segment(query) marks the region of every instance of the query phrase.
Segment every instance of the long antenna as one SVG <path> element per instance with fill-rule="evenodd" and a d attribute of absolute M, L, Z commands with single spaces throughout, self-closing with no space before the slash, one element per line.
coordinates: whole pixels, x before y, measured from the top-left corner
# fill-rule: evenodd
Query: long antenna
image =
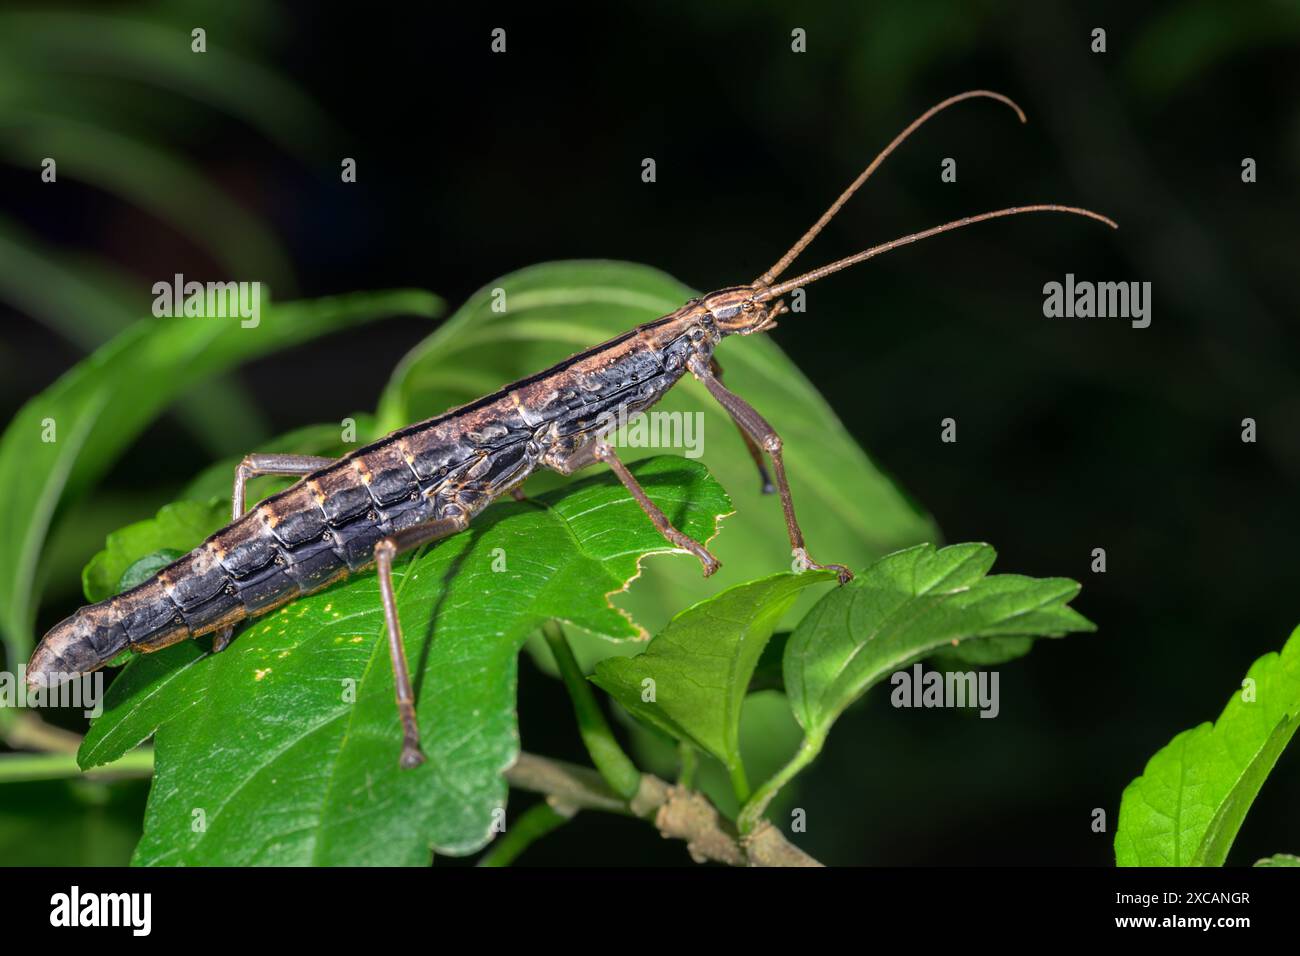
<path fill-rule="evenodd" d="M 985 90 L 972 90 L 953 96 L 931 107 L 910 124 L 884 148 L 817 221 L 778 261 L 757 280 L 756 284 L 769 285 L 778 278 L 833 218 L 841 208 L 889 155 L 917 129 L 936 114 L 961 101 L 974 98 L 989 98 L 1003 103 L 1014 110 L 1022 123 L 1026 122 L 1025 114 L 1016 103 L 1004 95 Z"/>
<path fill-rule="evenodd" d="M 964 218 L 889 241 L 826 265 L 780 284 L 762 290 L 752 298 L 757 302 L 768 301 L 794 289 L 891 250 L 936 235 L 988 220 L 1031 212 L 1055 212 L 1079 215 L 1102 222 L 1113 228 L 1119 228 L 1115 222 L 1104 215 L 1082 208 L 1051 204 L 1039 204 L 1002 209 Z"/>

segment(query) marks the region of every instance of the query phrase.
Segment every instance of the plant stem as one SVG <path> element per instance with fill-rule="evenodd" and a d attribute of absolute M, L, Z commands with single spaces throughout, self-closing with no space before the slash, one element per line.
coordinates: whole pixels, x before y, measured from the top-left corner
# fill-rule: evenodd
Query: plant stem
<path fill-rule="evenodd" d="M 698 756 L 695 750 L 691 745 L 681 741 L 678 746 L 679 751 L 680 769 L 677 782 L 677 786 L 683 789 L 691 789 L 698 766 Z"/>
<path fill-rule="evenodd" d="M 4 740 L 10 746 L 16 749 L 26 749 L 65 754 L 76 754 L 82 739 L 80 735 L 48 724 L 31 711 L 22 711 L 5 727 Z"/>
<path fill-rule="evenodd" d="M 581 737 L 598 771 L 613 790 L 625 800 L 631 800 L 637 793 L 641 780 L 641 773 L 619 745 L 587 681 L 578 664 L 563 630 L 558 621 L 550 620 L 543 625 L 543 632 L 572 701 Z"/>
<path fill-rule="evenodd" d="M 799 749 L 785 766 L 760 786 L 743 806 L 737 819 L 737 827 L 742 836 L 749 834 L 762 822 L 764 813 L 772 800 L 783 787 L 819 754 L 823 744 L 822 740 L 805 737 Z"/>
<path fill-rule="evenodd" d="M 75 754 L 56 753 L 46 754 L 16 754 L 0 756 L 0 782 L 15 782 L 59 779 L 73 777 L 104 778 L 123 777 L 147 777 L 153 772 L 154 756 L 152 749 L 144 749 L 131 752 L 111 764 L 83 772 L 77 765 Z"/>
<path fill-rule="evenodd" d="M 733 791 L 739 802 L 743 804 L 747 801 L 750 795 L 750 791 L 743 763 L 737 759 L 735 765 L 728 767 L 729 776 Z"/>
<path fill-rule="evenodd" d="M 734 865 L 773 866 L 818 866 L 822 865 L 790 843 L 777 828 L 762 822 L 742 845 L 736 828 L 717 811 L 701 793 L 672 786 L 651 774 L 644 775 L 635 800 L 622 802 L 595 770 L 521 751 L 514 766 L 506 771 L 506 779 L 513 788 L 547 795 L 547 802 L 561 814 L 589 809 L 639 817 L 653 824 L 664 838 L 684 840 L 695 862 L 708 860 Z"/>
<path fill-rule="evenodd" d="M 546 803 L 542 802 L 532 807 L 520 816 L 493 845 L 478 862 L 478 867 L 507 867 L 533 843 L 555 830 L 571 818 L 558 812 Z"/>

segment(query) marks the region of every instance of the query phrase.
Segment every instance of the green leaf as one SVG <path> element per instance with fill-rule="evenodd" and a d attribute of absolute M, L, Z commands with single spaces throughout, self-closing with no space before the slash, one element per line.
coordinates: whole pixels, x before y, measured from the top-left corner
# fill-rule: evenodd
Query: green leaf
<path fill-rule="evenodd" d="M 1095 630 L 1091 622 L 1066 605 L 1077 595 L 1080 585 L 1067 579 L 1035 579 L 1017 575 L 986 576 L 997 555 L 987 544 L 960 544 L 937 550 L 927 543 L 886 556 L 849 583 L 826 594 L 798 626 L 786 643 L 783 665 L 785 693 L 806 738 L 788 763 L 758 787 L 737 818 L 741 834 L 751 833 L 782 788 L 817 757 L 836 718 L 870 688 L 891 673 L 941 651 L 950 653 L 964 641 L 1063 635 L 1068 632 Z M 1004 661 L 1016 648 L 1002 642 L 987 656 Z"/>
<path fill-rule="evenodd" d="M 658 270 L 625 262 L 571 261 L 536 265 L 489 283 L 400 362 L 381 400 L 377 427 L 381 433 L 457 406 L 678 308 L 696 292 Z M 794 500 L 813 558 L 861 568 L 885 553 L 936 537 L 935 527 L 868 458 L 810 382 L 768 335 L 725 339 L 717 352 L 728 388 L 747 398 L 780 432 Z M 717 546 L 723 569 L 706 583 L 683 561 L 651 567 L 632 596 L 620 602 L 653 631 L 663 627 L 673 612 L 710 596 L 719 589 L 791 568 L 790 546 L 777 497 L 761 494 L 755 467 L 734 424 L 698 381 L 688 375 L 655 408 L 670 412 L 702 413 L 702 459 L 735 501 L 739 514 Z M 624 448 L 624 457 L 683 453 L 679 450 Z M 558 480 L 542 474 L 529 482 L 529 494 Z M 811 602 L 800 601 L 789 617 L 792 622 Z M 825 317 L 825 321 L 853 322 L 855 316 Z M 505 311 L 498 311 L 500 300 L 493 290 L 504 292 Z"/>
<path fill-rule="evenodd" d="M 119 594 L 143 583 L 167 566 L 186 554 L 185 550 L 164 548 L 131 563 L 121 576 L 118 587 Z"/>
<path fill-rule="evenodd" d="M 922 545 L 887 556 L 846 585 L 827 594 L 798 626 L 787 645 L 784 663 L 785 687 L 795 715 L 811 741 L 821 741 L 841 712 L 884 677 L 955 643 L 977 638 L 1028 637 L 1058 637 L 1073 631 L 1092 631 L 1095 626 L 1067 605 L 1081 590 L 1077 582 L 1061 578 L 1035 579 L 1017 575 L 986 576 L 997 553 L 987 544 L 960 544 L 937 550 L 931 545 Z"/>
<path fill-rule="evenodd" d="M 1257 867 L 1300 867 L 1300 856 L 1288 854 L 1277 854 L 1259 860 L 1253 865 Z"/>
<path fill-rule="evenodd" d="M 135 523 L 108 535 L 105 549 L 95 554 L 83 571 L 83 589 L 88 602 L 95 603 L 126 590 L 123 580 L 129 571 L 144 562 L 149 562 L 159 552 L 182 553 L 190 550 L 230 520 L 230 504 L 214 498 L 205 504 L 194 501 L 181 501 L 164 506 L 155 517 Z"/>
<path fill-rule="evenodd" d="M 523 503 L 501 502 L 479 516 L 470 529 L 398 563 L 393 578 L 407 649 L 417 684 L 418 712 L 428 763 L 411 772 L 397 769 L 400 740 L 377 581 L 373 574 L 362 575 L 254 621 L 221 655 L 207 655 L 195 641 L 134 660 L 109 688 L 104 713 L 92 726 L 78 756 L 83 768 L 111 761 L 155 732 L 156 774 L 136 863 L 427 865 L 430 849 L 466 854 L 485 844 L 507 791 L 501 774 L 519 753 L 515 708 L 516 656 L 526 637 L 547 619 L 563 619 L 612 638 L 637 637 L 638 629 L 606 599 L 636 576 L 644 555 L 671 550 L 616 479 L 606 474 Z M 708 540 L 731 503 L 699 463 L 668 457 L 638 463 L 632 470 L 677 527 L 698 540 Z M 205 829 L 195 830 L 196 811 L 202 811 Z"/>
<path fill-rule="evenodd" d="M 729 589 L 678 614 L 641 655 L 634 658 L 612 658 L 598 663 L 593 680 L 635 716 L 681 740 L 688 742 L 717 758 L 727 769 L 742 799 L 748 794 L 739 744 L 740 715 L 755 667 L 778 622 L 803 588 L 833 579 L 835 575 L 824 572 L 797 574 L 787 572 Z M 654 700 L 644 700 L 647 686 L 654 686 Z"/>
<path fill-rule="evenodd" d="M 1115 842 L 1118 866 L 1222 866 L 1250 806 L 1296 729 L 1300 712 L 1300 628 L 1295 629 L 1281 652 L 1263 655 L 1250 668 L 1242 690 L 1233 694 L 1216 723 L 1204 723 L 1177 736 L 1149 760 L 1142 775 L 1130 783 L 1123 793 Z"/>
<path fill-rule="evenodd" d="M 6 506 L 0 512 L 0 628 L 12 660 L 25 660 L 31 645 L 33 619 L 39 592 L 39 564 L 43 543 L 57 510 L 87 491 L 140 432 L 180 394 L 198 382 L 245 361 L 295 345 L 337 329 L 394 314 L 435 315 L 440 309 L 439 299 L 422 291 L 391 291 L 264 306 L 258 326 L 244 329 L 238 320 L 184 317 L 146 320 L 134 324 L 23 406 L 0 439 L 0 487 L 5 488 Z M 49 422 L 53 422 L 55 441 L 44 441 Z"/>

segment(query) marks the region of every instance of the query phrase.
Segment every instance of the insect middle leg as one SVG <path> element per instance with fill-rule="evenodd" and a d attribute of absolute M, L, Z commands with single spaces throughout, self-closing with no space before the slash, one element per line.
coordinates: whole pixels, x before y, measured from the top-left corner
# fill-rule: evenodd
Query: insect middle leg
<path fill-rule="evenodd" d="M 618 457 L 613 447 L 602 437 L 597 437 L 590 443 L 568 454 L 551 461 L 547 465 L 562 474 L 568 475 L 595 462 L 602 462 L 608 465 L 650 519 L 653 525 L 666 540 L 696 556 L 702 565 L 704 576 L 708 577 L 719 569 L 721 564 L 703 545 L 686 535 L 674 527 L 662 510 L 649 498 L 640 484 Z"/>
<path fill-rule="evenodd" d="M 289 454 L 255 454 L 246 455 L 236 468 L 232 494 L 232 520 L 238 520 L 246 511 L 246 485 L 251 478 L 270 475 L 306 475 L 334 463 L 335 459 L 317 456 Z M 234 626 L 230 625 L 214 634 L 212 645 L 213 653 L 220 652 L 228 646 L 233 635 Z"/>
<path fill-rule="evenodd" d="M 799 566 L 806 569 L 831 570 L 836 572 L 841 583 L 847 583 L 854 576 L 849 569 L 841 565 L 832 564 L 824 565 L 813 562 L 808 554 L 802 533 L 796 517 L 783 461 L 781 438 L 775 430 L 755 409 L 739 396 L 725 388 L 703 361 L 696 357 L 688 361 L 689 370 L 701 380 L 710 393 L 731 416 L 738 426 L 766 451 L 771 458 L 793 555 Z"/>
<path fill-rule="evenodd" d="M 426 759 L 420 748 L 420 736 L 415 709 L 415 697 L 409 671 L 391 577 L 393 559 L 400 552 L 464 530 L 469 524 L 468 516 L 456 515 L 413 527 L 381 539 L 375 544 L 374 554 L 394 675 L 397 710 L 403 733 L 403 742 L 399 764 L 404 769 L 418 768 Z"/>

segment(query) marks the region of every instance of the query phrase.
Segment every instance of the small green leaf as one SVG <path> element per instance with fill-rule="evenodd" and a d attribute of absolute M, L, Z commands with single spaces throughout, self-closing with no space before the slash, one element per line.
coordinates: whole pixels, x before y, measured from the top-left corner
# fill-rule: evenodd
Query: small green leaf
<path fill-rule="evenodd" d="M 717 757 L 737 783 L 745 779 L 739 744 L 740 713 L 757 663 L 778 622 L 803 588 L 835 578 L 827 572 L 796 574 L 786 572 L 729 589 L 678 614 L 641 655 L 634 658 L 612 658 L 600 662 L 592 679 L 636 717 Z M 652 700 L 645 700 L 650 687 L 654 691 Z"/>
<path fill-rule="evenodd" d="M 118 587 L 119 593 L 133 588 L 146 581 L 168 565 L 182 557 L 187 552 L 179 549 L 165 548 L 154 552 L 132 563 L 122 575 Z"/>
<path fill-rule="evenodd" d="M 47 532 L 59 509 L 86 492 L 145 427 L 188 388 L 242 362 L 295 345 L 348 326 L 395 314 L 435 315 L 442 304 L 428 292 L 400 291 L 354 294 L 311 301 L 264 305 L 258 326 L 244 328 L 238 319 L 182 317 L 144 320 L 134 324 L 83 361 L 20 409 L 0 439 L 0 486 L 5 489 L 5 506 L 0 512 L 0 633 L 5 638 L 11 660 L 25 660 L 31 645 L 33 619 L 40 590 L 40 558 Z"/>
<path fill-rule="evenodd" d="M 1253 865 L 1257 867 L 1300 867 L 1300 856 L 1288 854 L 1277 854 L 1259 860 Z"/>
<path fill-rule="evenodd" d="M 1064 578 L 1035 579 L 1017 575 L 986 576 L 997 554 L 986 544 L 960 544 L 937 550 L 929 544 L 890 554 L 843 587 L 827 594 L 799 625 L 788 642 L 784 661 L 785 685 L 794 713 L 815 747 L 841 712 L 873 685 L 894 671 L 960 642 L 977 638 L 1058 637 L 1073 631 L 1093 631 L 1094 626 L 1066 604 L 1080 592 L 1078 583 Z"/>
<path fill-rule="evenodd" d="M 230 520 L 230 504 L 214 498 L 206 504 L 195 501 L 181 501 L 164 506 L 155 517 L 119 529 L 108 536 L 105 549 L 97 553 L 85 567 L 82 574 L 83 587 L 87 600 L 92 603 L 102 601 L 144 580 L 165 565 L 191 549 Z M 158 563 L 159 553 L 171 555 L 170 559 Z"/>
<path fill-rule="evenodd" d="M 428 763 L 413 771 L 397 769 L 400 735 L 393 703 L 393 682 L 376 576 L 363 574 L 256 620 L 221 654 L 209 655 L 197 640 L 135 659 L 110 686 L 103 715 L 93 723 L 78 756 L 83 768 L 111 761 L 155 732 L 156 774 L 136 863 L 427 865 L 430 851 L 469 853 L 486 843 L 507 790 L 501 773 L 516 759 L 519 745 L 515 708 L 516 656 L 526 637 L 548 619 L 563 619 L 612 638 L 638 637 L 639 631 L 607 598 L 636 577 L 644 556 L 671 550 L 618 481 L 608 473 L 525 502 L 500 502 L 478 517 L 469 530 L 402 559 L 394 570 L 394 586 L 418 696 L 418 714 Z M 646 491 L 681 531 L 702 541 L 710 538 L 731 502 L 700 464 L 666 456 L 633 466 Z M 201 810 L 204 828 L 193 826 Z"/>
<path fill-rule="evenodd" d="M 1217 721 L 1182 732 L 1149 760 L 1142 775 L 1130 783 L 1123 793 L 1115 842 L 1118 866 L 1222 866 L 1249 808 L 1300 722 L 1300 631 L 1297 627 L 1280 653 L 1268 653 L 1253 663 L 1241 690 L 1233 694 Z"/>

